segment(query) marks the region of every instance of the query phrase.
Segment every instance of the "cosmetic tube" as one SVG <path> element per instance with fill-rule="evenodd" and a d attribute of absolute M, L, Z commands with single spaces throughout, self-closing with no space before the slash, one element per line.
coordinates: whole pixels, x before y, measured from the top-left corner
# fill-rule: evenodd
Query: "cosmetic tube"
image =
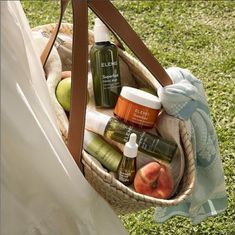
<path fill-rule="evenodd" d="M 122 154 L 120 153 L 115 149 L 101 137 L 93 132 L 85 131 L 84 138 L 84 143 L 83 145 L 85 150 L 95 158 L 104 166 L 110 171 L 116 172 L 120 163 L 122 159 Z"/>
<path fill-rule="evenodd" d="M 109 116 L 98 112 L 92 111 L 87 111 L 86 118 L 86 129 L 108 138 L 119 143 L 124 144 L 129 140 L 131 133 L 135 133 L 137 135 L 137 139 L 136 143 L 137 143 L 139 147 L 139 151 L 152 156 L 160 160 L 167 162 L 171 162 L 171 161 L 175 154 L 177 149 L 177 145 L 176 144 L 163 139 L 156 135 L 146 132 L 142 129 L 138 129 L 132 126 L 128 126 L 115 118 Z"/>

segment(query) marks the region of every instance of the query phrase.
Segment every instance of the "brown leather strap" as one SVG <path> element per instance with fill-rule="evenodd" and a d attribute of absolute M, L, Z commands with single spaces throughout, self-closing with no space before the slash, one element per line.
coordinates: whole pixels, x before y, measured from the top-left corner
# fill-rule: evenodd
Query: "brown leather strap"
<path fill-rule="evenodd" d="M 43 66 L 44 67 L 50 54 L 51 50 L 53 46 L 59 31 L 63 16 L 69 1 L 70 0 L 61 0 L 61 5 L 60 16 L 59 21 L 57 25 L 53 31 L 47 44 L 42 53 L 40 57 L 41 62 Z"/>
<path fill-rule="evenodd" d="M 88 61 L 88 17 L 87 13 L 88 9 L 86 0 L 72 0 L 73 16 L 73 34 L 72 57 L 72 81 L 71 108 L 70 112 L 69 123 L 68 148 L 74 159 L 81 170 L 82 170 L 81 157 L 83 146 L 83 141 L 85 125 L 85 121 L 87 90 Z"/>
<path fill-rule="evenodd" d="M 124 18 L 119 12 L 113 5 L 110 1 L 104 0 L 92 0 L 88 1 L 88 5 L 100 19 L 108 25 L 110 29 L 116 33 L 126 44 L 159 82 L 163 86 L 173 84 L 169 76 L 160 64 L 154 57 L 142 41 L 131 27 Z"/>
<path fill-rule="evenodd" d="M 62 21 L 64 13 L 70 0 L 61 0 L 60 16 L 59 21 L 57 25 L 54 29 L 45 48 L 44 49 L 40 57 L 41 62 L 43 66 L 44 67 L 46 63 L 51 51 L 54 44 L 57 36 L 59 32 L 59 31 Z M 121 49 L 125 51 L 125 48 L 122 43 L 118 36 L 113 32 L 113 34 L 115 41 L 116 46 L 117 46 Z M 111 31 L 113 30 L 111 29 L 110 29 Z M 107 26 L 109 27 L 108 24 Z"/>

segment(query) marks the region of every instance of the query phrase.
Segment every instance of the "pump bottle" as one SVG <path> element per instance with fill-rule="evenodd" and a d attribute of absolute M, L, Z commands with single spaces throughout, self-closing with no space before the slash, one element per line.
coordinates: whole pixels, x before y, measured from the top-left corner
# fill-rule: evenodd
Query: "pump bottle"
<path fill-rule="evenodd" d="M 114 108 L 121 90 L 121 85 L 119 64 L 118 57 L 118 51 L 116 46 L 110 42 L 109 31 L 107 28 L 99 18 L 96 18 L 95 21 L 94 31 L 95 43 L 92 47 L 90 53 L 91 69 L 93 80 L 93 86 L 95 101 L 96 106 L 102 108 Z"/>

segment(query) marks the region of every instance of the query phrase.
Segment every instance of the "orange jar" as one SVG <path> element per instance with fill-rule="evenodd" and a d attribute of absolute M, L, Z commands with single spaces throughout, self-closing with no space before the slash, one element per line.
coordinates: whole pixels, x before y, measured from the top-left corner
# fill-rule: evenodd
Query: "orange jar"
<path fill-rule="evenodd" d="M 122 89 L 114 110 L 114 113 L 116 117 L 125 123 L 142 128 L 153 128 L 156 121 L 158 115 L 161 109 L 161 104 L 157 96 L 155 96 L 149 93 L 135 88 L 124 86 Z"/>

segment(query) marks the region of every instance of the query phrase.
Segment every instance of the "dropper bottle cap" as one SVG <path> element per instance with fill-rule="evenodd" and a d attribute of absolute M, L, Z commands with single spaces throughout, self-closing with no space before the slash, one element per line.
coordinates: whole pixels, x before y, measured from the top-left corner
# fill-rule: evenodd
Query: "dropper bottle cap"
<path fill-rule="evenodd" d="M 130 136 L 129 141 L 125 144 L 123 153 L 124 155 L 125 156 L 131 158 L 135 158 L 137 156 L 138 148 L 138 144 L 137 146 L 136 141 L 137 137 L 135 133 L 132 133 Z"/>
<path fill-rule="evenodd" d="M 103 42 L 110 41 L 109 31 L 105 24 L 98 18 L 95 19 L 94 32 L 95 42 Z"/>

